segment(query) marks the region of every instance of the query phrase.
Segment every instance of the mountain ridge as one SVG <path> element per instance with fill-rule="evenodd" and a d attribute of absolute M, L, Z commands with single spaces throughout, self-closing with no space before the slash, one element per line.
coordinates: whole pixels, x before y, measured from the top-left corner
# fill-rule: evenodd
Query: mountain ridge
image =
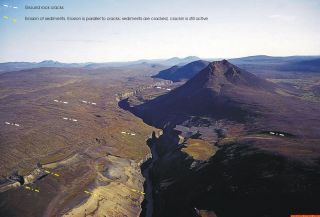
<path fill-rule="evenodd" d="M 163 70 L 154 76 L 151 77 L 155 78 L 159 78 L 167 80 L 172 80 L 170 81 L 176 82 L 189 79 L 196 75 L 197 73 L 206 67 L 209 63 L 210 62 L 202 60 L 199 60 L 192 62 L 182 66 L 176 65 L 173 66 L 168 69 Z"/>

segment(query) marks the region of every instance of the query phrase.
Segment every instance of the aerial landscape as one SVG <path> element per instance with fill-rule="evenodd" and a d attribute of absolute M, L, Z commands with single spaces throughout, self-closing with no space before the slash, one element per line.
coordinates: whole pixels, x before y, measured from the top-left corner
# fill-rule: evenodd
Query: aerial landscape
<path fill-rule="evenodd" d="M 255 70 L 260 59 L 274 59 L 267 56 L 250 57 L 250 61 L 256 58 L 253 66 L 247 63 L 248 58 L 213 61 L 198 61 L 194 56 L 183 59 L 191 62 L 181 66 L 168 67 L 159 63 L 129 63 L 125 66 L 98 67 L 93 69 L 85 66 L 75 67 L 61 66 L 56 62 L 52 62 L 53 66 L 41 66 L 45 63 L 34 64 L 34 68 L 3 72 L 0 76 L 1 92 L 1 163 L 0 210 L 1 216 L 200 216 L 233 216 L 240 212 L 250 216 L 284 216 L 294 212 L 318 213 L 320 209 L 317 198 L 320 192 L 320 164 L 319 132 L 320 126 L 320 96 L 318 90 L 320 86 L 320 66 L 313 72 L 287 71 L 271 68 L 270 78 L 266 74 L 256 75 L 233 64 L 237 62 Z M 300 61 L 300 57 L 296 57 L 287 67 L 292 68 Z M 309 57 L 307 61 L 319 62 L 320 57 Z M 181 75 L 185 75 L 184 79 L 176 79 Z M 2 68 L 9 64 L 0 64 Z M 310 64 L 311 70 L 316 66 Z"/>
<path fill-rule="evenodd" d="M 31 2 L 14 0 L 10 2 L 1 1 L 0 13 L 6 17 L 15 17 L 12 23 L 1 22 L 0 53 L 0 217 L 257 217 L 320 216 L 320 61 L 319 22 L 320 2 L 299 0 L 226 2 L 202 0 L 198 3 L 177 1 L 149 2 L 142 0 L 136 4 L 128 1 L 97 1 L 92 8 L 89 2 L 72 0 L 53 3 L 48 0 Z M 159 21 L 141 22 L 131 21 L 112 23 L 83 22 L 63 23 L 59 21 L 48 23 L 34 22 L 22 17 L 50 13 L 41 11 L 41 4 L 47 8 L 59 8 L 59 16 L 81 14 L 88 16 L 105 13 L 109 15 L 122 14 L 133 16 L 132 11 L 138 11 L 140 16 L 190 16 L 207 17 L 199 21 Z M 38 8 L 37 12 L 29 11 Z"/>

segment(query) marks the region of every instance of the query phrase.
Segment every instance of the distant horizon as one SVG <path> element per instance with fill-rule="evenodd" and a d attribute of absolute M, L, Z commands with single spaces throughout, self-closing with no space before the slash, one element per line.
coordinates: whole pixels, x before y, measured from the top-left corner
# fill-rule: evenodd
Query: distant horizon
<path fill-rule="evenodd" d="M 318 19 L 320 12 L 320 0 L 272 0 L 266 1 L 246 0 L 240 1 L 200 0 L 196 1 L 186 0 L 165 0 L 159 1 L 137 0 L 102 0 L 98 1 L 74 0 L 60 0 L 54 4 L 51 0 L 10 0 L 10 4 L 18 8 L 0 7 L 1 16 L 14 18 L 15 22 L 9 19 L 3 19 L 0 23 L 0 62 L 22 61 L 31 62 L 36 62 L 46 59 L 69 63 L 98 62 L 113 62 L 132 61 L 142 59 L 162 59 L 173 54 L 179 57 L 193 55 L 203 57 L 213 57 L 234 58 L 263 53 L 270 56 L 314 55 L 320 54 L 320 19 Z M 61 17 L 200 17 L 208 17 L 205 21 L 89 21 L 29 21 L 24 18 L 33 16 L 38 17 L 54 16 Z M 25 5 L 52 5 L 55 4 L 64 6 L 64 10 L 31 10 L 25 9 Z"/>
<path fill-rule="evenodd" d="M 303 54 L 285 55 L 272 55 L 260 54 L 244 56 L 228 57 L 200 57 L 195 55 L 181 56 L 177 56 L 158 58 L 145 58 L 137 59 L 123 60 L 111 61 L 113 60 L 107 61 L 92 61 L 72 62 L 68 62 L 62 61 L 55 59 L 46 59 L 34 61 L 20 60 L 16 60 L 10 61 L 0 62 L 0 64 L 7 63 L 39 63 L 49 61 L 61 63 L 72 64 L 80 64 L 101 63 L 125 63 L 129 62 L 148 61 L 160 61 L 169 60 L 174 58 L 185 59 L 191 57 L 200 58 L 198 59 L 205 60 L 215 60 L 222 59 L 220 60 L 227 59 L 225 60 L 232 59 L 242 58 L 251 57 L 265 56 L 268 57 L 280 57 L 278 58 L 285 57 L 319 57 L 320 59 L 320 52 L 319 54 L 301 55 Z"/>

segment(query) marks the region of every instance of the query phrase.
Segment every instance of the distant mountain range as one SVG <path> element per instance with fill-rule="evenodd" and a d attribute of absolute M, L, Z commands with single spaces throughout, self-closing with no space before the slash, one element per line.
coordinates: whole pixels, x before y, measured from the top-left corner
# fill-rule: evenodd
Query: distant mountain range
<path fill-rule="evenodd" d="M 320 72 L 320 56 L 299 56 L 277 57 L 261 55 L 256 56 L 252 56 L 246 57 L 241 58 L 229 59 L 230 62 L 237 65 L 242 68 L 257 73 L 267 71 L 272 71 L 295 72 L 316 72 L 316 73 Z"/>
<path fill-rule="evenodd" d="M 38 62 L 12 62 L 0 63 L 0 72 L 15 71 L 23 70 L 28 69 L 46 67 L 65 68 L 85 67 L 88 64 L 86 63 L 62 63 L 57 61 L 49 60 L 44 60 L 46 61 Z"/>
<path fill-rule="evenodd" d="M 0 63 L 0 72 L 15 71 L 34 68 L 47 67 L 76 68 L 74 67 L 93 69 L 107 68 L 128 66 L 149 65 L 160 65 L 170 67 L 166 70 L 161 71 L 154 77 L 176 81 L 187 79 L 189 79 L 194 76 L 197 71 L 202 68 L 208 63 L 207 61 L 219 60 L 219 58 L 213 59 L 201 59 L 195 56 L 188 56 L 190 57 L 181 58 L 175 57 L 168 59 L 159 59 L 149 60 L 145 59 L 141 60 L 124 62 L 116 62 L 94 63 L 90 62 L 86 63 L 64 63 L 51 60 L 47 60 L 40 62 L 12 62 Z M 283 72 L 313 72 L 320 73 L 320 56 L 299 56 L 277 57 L 261 55 L 251 56 L 239 58 L 228 59 L 228 61 L 254 73 L 268 72 L 272 71 Z M 194 64 L 189 65 L 187 64 L 194 62 Z"/>
<path fill-rule="evenodd" d="M 200 60 L 200 58 L 195 56 L 188 56 L 190 57 L 180 58 L 176 57 L 168 59 L 143 60 L 132 61 L 124 62 L 116 62 L 94 63 L 64 63 L 56 61 L 51 60 L 47 60 L 40 62 L 12 62 L 0 63 L 0 72 L 13 71 L 28 69 L 35 68 L 45 67 L 68 68 L 81 67 L 91 69 L 105 68 L 116 67 L 120 67 L 134 65 L 142 65 L 151 64 L 167 66 L 180 65 L 184 65 L 194 61 Z"/>

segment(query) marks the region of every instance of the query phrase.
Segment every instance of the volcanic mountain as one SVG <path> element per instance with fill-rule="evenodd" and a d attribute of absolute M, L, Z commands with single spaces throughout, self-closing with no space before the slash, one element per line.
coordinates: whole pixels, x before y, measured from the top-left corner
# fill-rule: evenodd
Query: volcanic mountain
<path fill-rule="evenodd" d="M 265 94 L 269 95 L 275 93 L 276 85 L 239 68 L 225 60 L 221 61 L 216 61 L 211 63 L 205 68 L 199 72 L 191 79 L 183 85 L 175 90 L 164 96 L 159 97 L 142 105 L 141 108 L 137 108 L 137 111 L 142 110 L 155 125 L 157 119 L 162 120 L 169 118 L 173 116 L 177 119 L 181 118 L 184 115 L 204 115 L 219 118 L 228 117 L 229 119 L 242 120 L 246 118 L 249 114 L 243 107 L 243 101 L 247 101 L 250 98 L 258 98 Z M 167 115 L 177 113 L 180 115 Z"/>
<path fill-rule="evenodd" d="M 176 65 L 168 69 L 166 69 L 161 71 L 156 75 L 152 77 L 156 78 L 160 78 L 173 81 L 175 82 L 183 80 L 187 80 L 191 78 L 196 75 L 196 74 L 207 66 L 208 66 L 209 62 L 207 61 L 199 60 L 190 63 L 183 66 Z"/>

